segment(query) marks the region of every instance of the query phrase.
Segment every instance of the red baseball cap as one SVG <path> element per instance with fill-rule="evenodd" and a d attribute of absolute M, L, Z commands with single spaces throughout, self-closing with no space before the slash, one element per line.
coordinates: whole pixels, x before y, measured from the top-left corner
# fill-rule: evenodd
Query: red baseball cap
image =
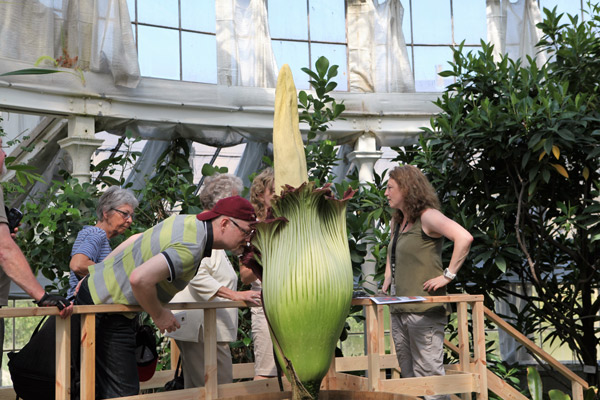
<path fill-rule="evenodd" d="M 233 196 L 219 200 L 211 210 L 203 212 L 197 215 L 197 219 L 204 221 L 211 220 L 222 215 L 246 221 L 252 222 L 256 221 L 256 217 L 254 209 L 250 202 L 241 196 Z"/>

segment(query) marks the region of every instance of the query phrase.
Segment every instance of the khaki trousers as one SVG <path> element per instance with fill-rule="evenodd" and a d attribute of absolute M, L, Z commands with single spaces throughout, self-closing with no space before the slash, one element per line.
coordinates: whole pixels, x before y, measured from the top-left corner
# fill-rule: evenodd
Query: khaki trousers
<path fill-rule="evenodd" d="M 184 381 L 185 389 L 190 388 L 204 386 L 204 344 L 202 335 L 200 333 L 198 342 L 194 342 L 175 340 L 181 352 Z M 218 384 L 232 383 L 232 360 L 230 348 L 228 342 L 217 342 L 217 370 Z"/>
<path fill-rule="evenodd" d="M 444 331 L 447 321 L 447 317 L 444 312 L 424 313 L 391 313 L 392 335 L 401 372 L 402 378 L 445 375 L 443 363 L 443 353 Z M 450 400 L 450 395 L 437 395 L 435 396 L 423 396 L 427 400 Z"/>

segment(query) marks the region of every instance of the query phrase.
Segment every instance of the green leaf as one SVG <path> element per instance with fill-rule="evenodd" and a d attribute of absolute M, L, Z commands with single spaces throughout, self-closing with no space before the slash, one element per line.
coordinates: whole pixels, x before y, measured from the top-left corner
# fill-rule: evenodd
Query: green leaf
<path fill-rule="evenodd" d="M 532 400 L 543 400 L 542 387 L 541 377 L 535 367 L 527 367 L 527 379 L 529 391 L 532 398 Z"/>
<path fill-rule="evenodd" d="M 214 175 L 217 171 L 217 169 L 213 166 L 211 164 L 205 163 L 202 167 L 201 172 L 203 176 L 210 176 Z"/>
<path fill-rule="evenodd" d="M 316 81 L 317 80 L 319 79 L 319 76 L 313 71 L 308 68 L 304 67 L 300 69 L 307 74 Z"/>
<path fill-rule="evenodd" d="M 325 77 L 329 68 L 329 61 L 326 57 L 322 56 L 316 61 L 315 65 L 319 76 L 319 78 L 321 78 Z"/>
<path fill-rule="evenodd" d="M 300 91 L 298 97 L 299 101 L 305 109 L 306 108 L 308 107 L 308 102 L 307 93 L 304 91 Z"/>
<path fill-rule="evenodd" d="M 62 72 L 66 72 L 65 71 L 55 70 L 50 69 L 32 68 L 27 68 L 29 69 L 25 69 L 7 72 L 0 75 L 1 76 L 24 75 L 37 75 L 50 74 Z"/>
<path fill-rule="evenodd" d="M 569 400 L 571 399 L 570 396 L 561 391 L 556 389 L 553 389 L 549 391 L 548 394 L 551 400 Z"/>
<path fill-rule="evenodd" d="M 506 260 L 501 256 L 497 256 L 495 259 L 495 264 L 498 268 L 498 269 L 504 273 L 506 272 L 507 264 L 506 265 Z"/>

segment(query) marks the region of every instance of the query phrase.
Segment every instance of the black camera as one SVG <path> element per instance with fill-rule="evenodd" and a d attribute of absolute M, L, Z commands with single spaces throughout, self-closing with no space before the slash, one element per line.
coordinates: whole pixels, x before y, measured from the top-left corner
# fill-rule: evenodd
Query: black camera
<path fill-rule="evenodd" d="M 11 208 L 10 210 L 5 206 L 6 215 L 7 215 L 9 229 L 10 233 L 14 233 L 15 229 L 19 224 L 23 216 L 23 213 L 19 210 L 15 208 Z"/>

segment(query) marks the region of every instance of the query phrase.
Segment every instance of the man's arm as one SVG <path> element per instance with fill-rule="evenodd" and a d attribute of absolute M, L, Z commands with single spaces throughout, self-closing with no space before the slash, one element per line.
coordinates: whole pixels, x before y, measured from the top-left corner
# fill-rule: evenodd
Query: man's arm
<path fill-rule="evenodd" d="M 13 281 L 27 293 L 31 297 L 37 301 L 41 299 L 46 292 L 35 278 L 29 265 L 22 252 L 10 235 L 7 224 L 0 223 L 0 265 L 8 276 Z"/>
<path fill-rule="evenodd" d="M 168 279 L 170 275 L 167 261 L 162 254 L 158 254 L 134 269 L 129 278 L 133 293 L 140 306 L 149 313 L 154 322 L 161 332 L 165 331 L 170 332 L 174 331 L 180 327 L 179 323 L 176 319 L 171 311 L 162 306 L 158 298 L 156 288 L 156 284 L 164 280 Z"/>
<path fill-rule="evenodd" d="M 0 265 L 9 278 L 25 291 L 28 295 L 38 302 L 46 295 L 45 291 L 36 279 L 24 255 L 11 236 L 7 224 L 0 223 Z M 72 313 L 72 307 L 66 307 L 61 312 L 61 317 L 66 317 Z"/>

